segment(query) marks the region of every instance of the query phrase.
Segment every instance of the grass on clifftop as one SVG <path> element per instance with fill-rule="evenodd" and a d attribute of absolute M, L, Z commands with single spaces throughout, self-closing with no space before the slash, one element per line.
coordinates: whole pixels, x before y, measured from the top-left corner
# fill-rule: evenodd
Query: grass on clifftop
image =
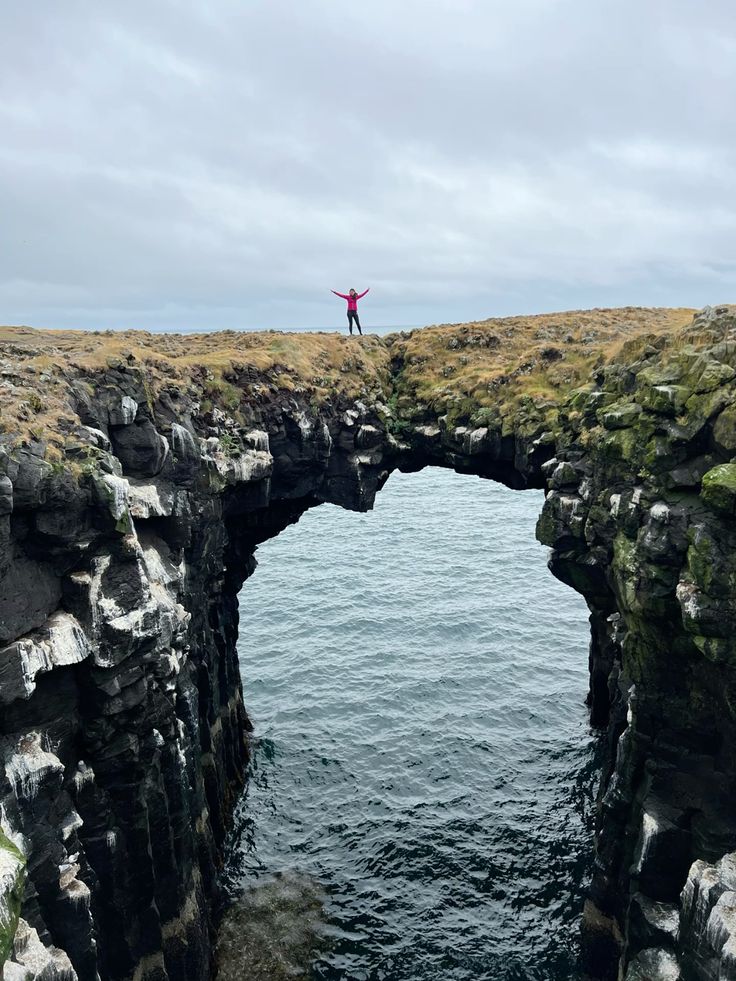
<path fill-rule="evenodd" d="M 588 382 L 592 368 L 616 357 L 625 343 L 627 357 L 654 335 L 674 336 L 691 321 L 694 310 L 629 307 L 503 318 L 425 328 L 384 338 L 369 334 L 361 338 L 331 333 L 245 332 L 227 331 L 197 335 L 153 334 L 141 331 L 118 332 L 37 330 L 26 327 L 0 327 L 0 440 L 15 442 L 44 439 L 62 449 L 61 431 L 77 423 L 70 396 L 70 382 L 81 378 L 100 383 L 106 369 L 122 366 L 140 372 L 152 399 L 170 385 L 185 390 L 194 399 L 233 411 L 241 404 L 265 402 L 279 395 L 294 395 L 314 406 L 334 398 L 391 399 L 405 419 L 448 410 L 457 419 L 484 408 L 507 418 L 525 395 L 540 404 L 558 403 L 571 390 Z"/>
<path fill-rule="evenodd" d="M 106 369 L 122 365 L 140 372 L 153 399 L 167 386 L 175 385 L 188 391 L 194 399 L 233 409 L 242 401 L 259 402 L 278 393 L 299 395 L 314 405 L 341 396 L 352 399 L 378 397 L 389 384 L 389 351 L 376 335 L 360 339 L 327 333 L 242 332 L 230 331 L 195 335 L 153 334 L 141 331 L 92 331 L 38 330 L 27 327 L 0 327 L 0 436 L 17 440 L 51 438 L 64 423 L 74 424 L 69 397 L 70 381 L 81 378 L 101 379 Z"/>
<path fill-rule="evenodd" d="M 630 360 L 636 358 L 636 347 L 643 347 L 653 336 L 674 336 L 691 321 L 695 310 L 686 308 L 647 308 L 629 307 L 498 318 L 464 324 L 434 326 L 418 330 L 399 342 L 405 365 L 400 378 L 400 408 L 411 415 L 411 404 L 420 415 L 425 405 L 434 411 L 445 409 L 462 418 L 473 409 L 494 408 L 503 418 L 525 395 L 538 403 L 559 402 L 569 391 L 588 383 L 593 368 L 616 358 L 623 349 Z"/>

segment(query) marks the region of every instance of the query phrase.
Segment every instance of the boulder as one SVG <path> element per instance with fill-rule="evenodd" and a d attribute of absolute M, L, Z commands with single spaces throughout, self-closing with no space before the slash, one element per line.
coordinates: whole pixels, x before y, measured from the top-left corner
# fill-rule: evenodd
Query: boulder
<path fill-rule="evenodd" d="M 642 406 L 651 412 L 668 416 L 674 416 L 682 412 L 687 401 L 693 393 L 689 388 L 679 385 L 656 385 L 645 389 L 637 394 L 638 400 Z"/>
<path fill-rule="evenodd" d="M 4 965 L 3 981 L 78 981 L 78 976 L 65 952 L 51 945 L 47 946 L 42 943 L 36 930 L 21 918 L 16 932 L 11 960 Z"/>
<path fill-rule="evenodd" d="M 703 477 L 701 495 L 704 502 L 715 510 L 729 516 L 736 514 L 736 463 L 729 463 L 717 466 L 708 471 Z"/>
<path fill-rule="evenodd" d="M 111 439 L 115 453 L 122 465 L 124 474 L 136 476 L 155 476 L 162 471 L 169 455 L 169 443 L 156 429 L 150 419 L 144 419 L 133 424 L 111 430 Z"/>
<path fill-rule="evenodd" d="M 718 416 L 713 424 L 712 437 L 715 448 L 727 455 L 731 456 L 736 454 L 736 404 L 731 404 L 724 409 Z"/>
<path fill-rule="evenodd" d="M 110 407 L 108 411 L 109 422 L 111 426 L 126 426 L 132 424 L 136 417 L 138 410 L 138 404 L 134 399 L 127 395 L 123 395 L 120 399 L 118 403 Z"/>
<path fill-rule="evenodd" d="M 630 964 L 625 977 L 625 981 L 682 981 L 682 976 L 677 959 L 672 951 L 660 948 L 650 948 L 640 952 Z"/>
<path fill-rule="evenodd" d="M 614 405 L 598 410 L 597 416 L 604 428 L 611 430 L 626 428 L 634 425 L 642 412 L 642 407 L 636 403 L 631 402 L 618 405 Z"/>

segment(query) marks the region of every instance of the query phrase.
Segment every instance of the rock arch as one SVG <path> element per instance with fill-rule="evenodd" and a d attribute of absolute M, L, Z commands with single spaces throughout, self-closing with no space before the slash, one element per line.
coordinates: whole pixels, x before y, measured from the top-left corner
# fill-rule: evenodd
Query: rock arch
<path fill-rule="evenodd" d="M 237 593 L 254 566 L 254 547 L 323 501 L 365 511 L 392 469 L 416 470 L 433 463 L 519 487 L 544 487 L 547 495 L 537 534 L 551 549 L 551 571 L 585 596 L 591 611 L 590 700 L 593 721 L 608 730 L 609 755 L 601 780 L 595 876 L 583 923 L 586 964 L 591 979 L 613 979 L 628 965 L 629 976 L 731 977 L 730 899 L 736 887 L 734 793 L 734 513 L 736 509 L 733 317 L 728 310 L 696 323 L 696 332 L 671 349 L 660 343 L 598 371 L 593 383 L 561 399 L 553 413 L 522 400 L 513 417 L 482 423 L 424 407 L 420 418 L 388 403 L 404 366 L 394 356 L 384 400 L 336 396 L 317 405 L 299 392 L 276 391 L 235 424 L 225 398 L 205 411 L 170 390 L 150 394 L 144 370 L 121 361 L 101 374 L 67 377 L 75 418 L 69 424 L 65 465 L 46 460 L 42 438 L 0 455 L 0 608 L 1 862 L 0 953 L 13 946 L 5 977 L 26 978 L 24 962 L 46 963 L 50 977 L 201 981 L 211 968 L 211 910 L 216 906 L 222 842 L 245 767 L 247 725 L 236 659 Z"/>

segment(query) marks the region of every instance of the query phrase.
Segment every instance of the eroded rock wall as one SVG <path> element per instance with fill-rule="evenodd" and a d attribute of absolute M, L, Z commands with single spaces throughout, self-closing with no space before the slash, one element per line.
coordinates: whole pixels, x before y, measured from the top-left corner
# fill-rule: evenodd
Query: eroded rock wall
<path fill-rule="evenodd" d="M 552 571 L 584 594 L 593 610 L 592 690 L 609 690 L 611 760 L 602 780 L 598 817 L 596 869 L 584 920 L 585 961 L 592 978 L 616 978 L 629 963 L 627 978 L 731 978 L 728 923 L 693 929 L 694 906 L 700 901 L 700 918 L 717 917 L 701 897 L 705 864 L 718 863 L 736 847 L 734 684 L 734 475 L 733 381 L 736 376 L 736 347 L 732 317 L 708 313 L 692 327 L 700 343 L 663 352 L 654 346 L 632 364 L 601 369 L 592 388 L 574 395 L 562 413 L 556 459 L 546 466 L 550 488 L 537 533 L 553 550 Z M 722 956 L 700 950 L 703 935 Z"/>
<path fill-rule="evenodd" d="M 365 510 L 386 474 L 365 406 L 319 416 L 294 403 L 271 407 L 261 425 L 243 426 L 214 409 L 207 431 L 194 426 L 187 414 L 150 406 L 135 377 L 122 370 L 80 401 L 77 435 L 83 465 L 75 475 L 45 462 L 40 446 L 4 459 L 0 632 L 0 822 L 9 839 L 0 838 L 4 903 L 0 911 L 2 954 L 10 953 L 5 976 L 81 979 L 202 979 L 210 976 L 212 928 L 223 842 L 246 762 L 248 729 L 235 650 L 238 590 L 255 566 L 254 547 L 323 499 Z M 21 854 L 27 857 L 21 925 L 16 929 Z"/>

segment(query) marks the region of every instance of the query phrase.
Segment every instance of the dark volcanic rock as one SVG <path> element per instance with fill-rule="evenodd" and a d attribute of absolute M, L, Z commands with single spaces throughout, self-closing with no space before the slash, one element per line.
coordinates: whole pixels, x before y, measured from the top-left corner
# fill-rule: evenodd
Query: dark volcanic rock
<path fill-rule="evenodd" d="M 6 935 L 6 977 L 57 979 L 203 979 L 209 977 L 222 848 L 232 808 L 243 781 L 249 725 L 244 709 L 236 653 L 238 591 L 255 567 L 254 548 L 322 499 L 365 510 L 385 476 L 382 466 L 385 431 L 365 409 L 355 415 L 364 422 L 360 448 L 343 436 L 342 415 L 319 417 L 300 408 L 268 415 L 236 440 L 198 436 L 190 427 L 171 425 L 172 455 L 153 422 L 134 412 L 128 396 L 106 390 L 113 456 L 96 437 L 94 462 L 66 492 L 50 491 L 43 459 L 29 453 L 11 461 L 14 485 L 22 490 L 6 526 L 7 544 L 0 588 L 0 822 L 26 857 L 27 880 L 20 927 Z M 0 923 L 17 890 L 10 875 L 16 852 L 1 852 Z M 11 479 L 3 477 L 0 489 L 10 501 Z"/>
<path fill-rule="evenodd" d="M 15 547 L 10 560 L 10 573 L 3 579 L 3 588 L 0 594 L 0 643 L 6 643 L 42 625 L 50 614 L 58 606 L 62 591 L 59 579 L 47 563 L 35 561 L 24 555 L 21 548 Z M 2 655 L 0 655 L 0 671 L 2 671 Z"/>
<path fill-rule="evenodd" d="M 202 981 L 210 975 L 223 841 L 246 767 L 248 727 L 236 657 L 239 588 L 255 568 L 255 548 L 323 500 L 365 511 L 392 470 L 441 465 L 520 487 L 544 487 L 548 494 L 536 533 L 552 550 L 550 570 L 585 596 L 591 612 L 590 719 L 608 733 L 597 811 L 595 872 L 583 918 L 584 967 L 592 981 L 653 978 L 692 981 L 736 977 L 736 596 L 736 426 L 736 345 L 732 312 L 704 311 L 673 349 L 658 341 L 637 354 L 639 361 L 602 366 L 589 389 L 579 389 L 551 410 L 523 398 L 511 420 L 489 409 L 453 421 L 451 412 L 410 404 L 400 390 L 383 392 L 380 404 L 336 399 L 315 405 L 297 391 L 271 399 L 262 384 L 246 404 L 234 398 L 204 410 L 177 385 L 152 403 L 124 358 L 95 379 L 70 381 L 69 467 L 50 464 L 39 441 L 0 455 L 0 949 L 9 981 L 76 978 L 80 981 Z M 465 332 L 462 346 L 489 344 L 491 335 Z"/>
<path fill-rule="evenodd" d="M 111 428 L 111 438 L 115 453 L 122 465 L 123 473 L 135 476 L 154 476 L 162 471 L 169 452 L 168 441 L 158 433 L 150 419 L 144 419 L 139 422 Z"/>
<path fill-rule="evenodd" d="M 11 513 L 13 508 L 13 486 L 11 481 L 5 474 L 0 474 L 0 515 L 6 515 Z"/>

